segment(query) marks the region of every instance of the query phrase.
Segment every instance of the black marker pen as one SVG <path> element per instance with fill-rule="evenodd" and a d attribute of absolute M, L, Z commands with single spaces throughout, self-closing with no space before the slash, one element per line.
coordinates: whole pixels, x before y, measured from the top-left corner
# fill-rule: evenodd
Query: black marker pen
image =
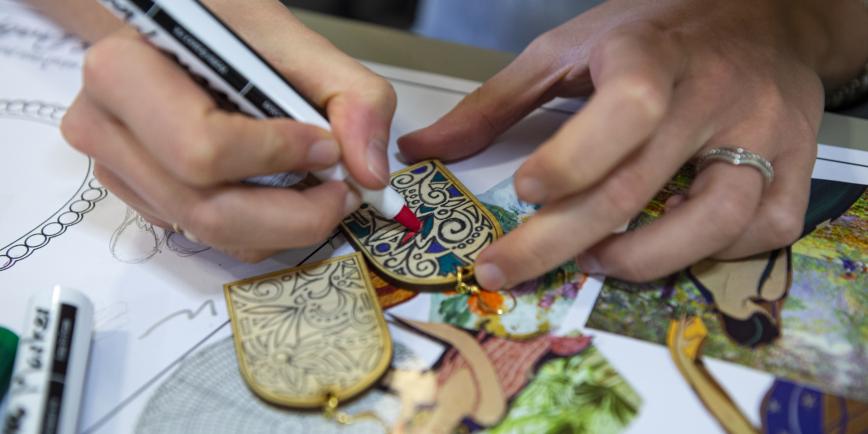
<path fill-rule="evenodd" d="M 172 54 L 194 74 L 204 78 L 212 89 L 224 95 L 242 111 L 256 118 L 290 118 L 329 130 L 330 126 L 324 115 L 302 96 L 269 64 L 198 0 L 98 0 L 110 11 L 137 29 L 159 48 Z M 363 201 L 376 209 L 385 217 L 397 221 L 412 231 L 418 231 L 422 224 L 407 206 L 402 196 L 388 186 L 382 190 L 369 190 L 357 184 L 342 164 L 313 174 L 319 179 L 345 181 L 358 191 Z M 298 179 L 297 174 L 288 173 L 247 179 L 247 181 L 264 185 L 285 186 L 287 180 Z"/>

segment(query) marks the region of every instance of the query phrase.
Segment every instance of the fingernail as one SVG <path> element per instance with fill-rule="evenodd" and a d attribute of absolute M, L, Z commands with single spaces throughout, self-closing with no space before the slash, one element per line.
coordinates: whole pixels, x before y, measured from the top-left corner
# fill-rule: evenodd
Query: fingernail
<path fill-rule="evenodd" d="M 494 290 L 498 290 L 504 288 L 506 285 L 506 277 L 499 267 L 493 264 L 486 263 L 476 265 L 474 270 L 477 282 L 485 289 Z"/>
<path fill-rule="evenodd" d="M 678 194 L 670 196 L 665 202 L 664 207 L 664 212 L 673 210 L 679 206 L 685 201 L 685 196 Z"/>
<path fill-rule="evenodd" d="M 347 194 L 345 200 L 345 204 L 344 215 L 346 216 L 356 211 L 361 205 L 361 199 L 357 193 L 351 189 Z"/>
<path fill-rule="evenodd" d="M 386 153 L 388 145 L 383 141 L 378 139 L 374 139 L 369 142 L 367 151 L 368 169 L 383 185 L 389 185 L 389 171 L 388 158 Z"/>
<path fill-rule="evenodd" d="M 190 241 L 197 244 L 201 243 L 201 242 L 198 237 L 188 231 L 184 231 L 182 235 Z"/>
<path fill-rule="evenodd" d="M 592 255 L 584 253 L 576 257 L 576 263 L 583 272 L 587 274 L 603 274 L 604 270 L 598 260 Z"/>
<path fill-rule="evenodd" d="M 625 223 L 613 230 L 613 234 L 620 234 L 625 232 L 629 229 L 630 221 L 625 222 Z"/>
<path fill-rule="evenodd" d="M 325 167 L 330 166 L 339 160 L 340 156 L 340 148 L 337 142 L 332 139 L 323 139 L 312 144 L 308 150 L 306 161 L 308 165 L 316 167 Z"/>
<path fill-rule="evenodd" d="M 536 178 L 528 177 L 522 177 L 516 181 L 516 192 L 521 200 L 534 204 L 539 204 L 545 201 L 547 193 L 546 189 L 543 183 Z"/>

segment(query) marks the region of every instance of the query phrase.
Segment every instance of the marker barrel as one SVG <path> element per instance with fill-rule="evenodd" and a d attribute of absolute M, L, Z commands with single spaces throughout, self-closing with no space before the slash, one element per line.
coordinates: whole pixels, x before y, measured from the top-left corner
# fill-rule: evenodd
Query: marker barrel
<path fill-rule="evenodd" d="M 89 299 L 79 291 L 56 286 L 50 290 L 37 293 L 30 300 L 25 326 L 20 338 L 10 390 L 6 416 L 2 426 L 4 434 L 72 434 L 76 433 L 83 387 L 93 329 L 93 306 Z"/>
<path fill-rule="evenodd" d="M 109 11 L 136 29 L 157 47 L 172 54 L 176 60 L 193 74 L 203 79 L 211 89 L 237 106 L 239 110 L 255 118 L 288 118 L 330 130 L 327 118 L 276 70 L 224 24 L 199 0 L 99 0 Z M 341 163 L 333 168 L 313 173 L 322 181 L 332 180 L 345 181 L 358 191 L 362 200 L 381 212 L 387 218 L 393 219 L 406 204 L 402 196 L 388 186 L 383 190 L 369 190 L 354 181 Z M 287 187 L 303 179 L 306 174 L 289 172 L 247 178 L 244 182 L 273 187 Z"/>

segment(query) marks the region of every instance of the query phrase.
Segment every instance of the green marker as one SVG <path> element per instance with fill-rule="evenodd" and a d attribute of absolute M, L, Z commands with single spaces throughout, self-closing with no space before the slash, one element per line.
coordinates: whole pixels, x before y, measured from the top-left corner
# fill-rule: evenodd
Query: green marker
<path fill-rule="evenodd" d="M 12 374 L 18 343 L 18 336 L 10 330 L 0 327 L 0 402 L 4 398 L 9 386 Z"/>

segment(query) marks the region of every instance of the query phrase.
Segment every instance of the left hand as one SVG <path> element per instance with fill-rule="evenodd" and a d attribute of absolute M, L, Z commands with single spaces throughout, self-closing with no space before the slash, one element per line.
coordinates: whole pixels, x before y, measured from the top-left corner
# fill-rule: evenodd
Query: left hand
<path fill-rule="evenodd" d="M 510 126 L 553 97 L 593 94 L 586 106 L 569 120 L 523 164 L 514 177 L 519 198 L 544 206 L 531 219 L 481 253 L 475 266 L 478 283 L 489 289 L 505 288 L 541 274 L 578 255 L 583 270 L 640 282 L 667 275 L 705 257 L 737 258 L 793 243 L 801 234 L 823 105 L 823 81 L 837 83 L 855 74 L 868 56 L 865 46 L 853 46 L 855 40 L 865 40 L 864 12 L 859 2 L 814 0 L 706 2 L 691 0 L 611 0 L 536 39 L 512 64 L 489 80 L 433 125 L 400 139 L 402 153 L 411 160 L 435 157 L 451 161 L 479 152 Z M 637 215 L 683 164 L 702 151 L 721 146 L 743 147 L 772 161 L 776 171 L 775 181 L 767 187 L 756 169 L 717 162 L 698 174 L 687 196 L 670 199 L 665 217 L 622 236 L 611 232 Z"/>

